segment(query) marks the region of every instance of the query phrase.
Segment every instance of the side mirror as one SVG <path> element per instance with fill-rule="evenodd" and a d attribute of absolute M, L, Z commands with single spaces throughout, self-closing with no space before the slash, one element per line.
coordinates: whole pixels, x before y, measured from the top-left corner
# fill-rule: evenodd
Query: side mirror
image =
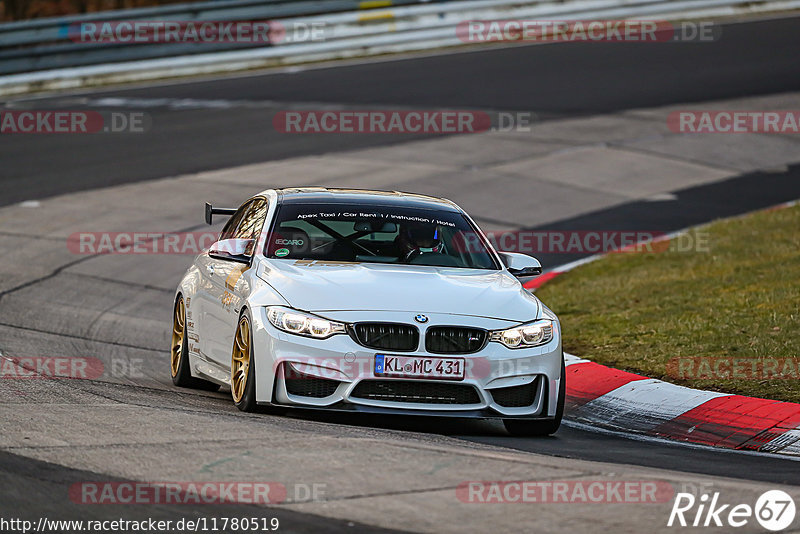
<path fill-rule="evenodd" d="M 218 259 L 247 264 L 250 264 L 254 252 L 255 244 L 255 239 L 223 239 L 212 244 L 209 250 L 209 256 Z"/>
<path fill-rule="evenodd" d="M 497 252 L 510 274 L 518 278 L 537 276 L 542 273 L 542 268 L 540 262 L 534 257 L 519 253 L 505 252 Z"/>

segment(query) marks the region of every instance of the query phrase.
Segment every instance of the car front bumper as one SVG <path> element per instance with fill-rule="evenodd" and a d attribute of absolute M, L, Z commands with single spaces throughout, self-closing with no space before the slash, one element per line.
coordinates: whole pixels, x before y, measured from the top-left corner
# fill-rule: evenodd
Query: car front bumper
<path fill-rule="evenodd" d="M 479 418 L 511 418 L 546 419 L 555 417 L 558 393 L 563 379 L 561 372 L 563 358 L 560 325 L 556 320 L 553 338 L 548 344 L 533 348 L 509 349 L 498 342 L 489 342 L 478 352 L 470 354 L 431 354 L 421 350 L 410 352 L 394 352 L 363 347 L 348 335 L 337 335 L 321 340 L 281 332 L 268 322 L 264 307 L 253 312 L 253 335 L 256 378 L 256 399 L 257 403 L 337 411 Z M 463 381 L 379 377 L 374 374 L 375 354 L 451 358 L 464 358 L 467 372 Z M 431 322 L 420 328 L 423 340 L 426 327 L 440 324 L 477 327 L 488 329 L 505 328 L 517 324 L 501 320 L 443 314 L 428 314 Z M 324 315 L 335 320 L 367 320 L 399 322 L 400 314 L 393 312 L 351 312 L 347 317 Z M 298 393 L 297 379 L 306 380 Z"/>

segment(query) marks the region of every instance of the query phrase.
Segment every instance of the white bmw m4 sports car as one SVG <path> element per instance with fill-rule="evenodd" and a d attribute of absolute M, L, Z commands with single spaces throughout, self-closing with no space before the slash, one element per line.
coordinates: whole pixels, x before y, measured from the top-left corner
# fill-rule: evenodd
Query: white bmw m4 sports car
<path fill-rule="evenodd" d="M 357 412 L 502 419 L 508 431 L 516 435 L 549 435 L 559 428 L 564 407 L 565 376 L 560 323 L 555 315 L 521 285 L 519 279 L 541 274 L 540 262 L 530 256 L 495 251 L 483 233 L 462 209 L 450 201 L 409 193 L 315 188 L 265 190 L 234 210 L 206 206 L 207 223 L 216 215 L 230 216 L 216 243 L 198 256 L 181 281 L 175 296 L 171 358 L 171 375 L 176 386 L 212 389 L 230 385 L 234 404 L 243 411 L 254 411 L 259 405 Z"/>

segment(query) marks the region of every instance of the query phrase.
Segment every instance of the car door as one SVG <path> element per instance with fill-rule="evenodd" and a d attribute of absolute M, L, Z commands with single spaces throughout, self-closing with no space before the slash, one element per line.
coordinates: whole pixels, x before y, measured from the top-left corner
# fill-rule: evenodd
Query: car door
<path fill-rule="evenodd" d="M 216 275 L 215 271 L 218 266 L 219 261 L 209 256 L 207 249 L 197 257 L 195 263 L 198 271 L 199 285 L 193 298 L 192 313 L 196 327 L 197 339 L 195 340 L 202 358 L 209 360 L 213 343 L 210 330 L 214 323 L 209 324 L 209 317 L 211 309 L 215 307 L 216 292 L 214 285 Z M 217 239 L 221 239 L 225 235 L 229 234 L 237 227 L 249 206 L 249 202 L 240 207 L 228 220 Z"/>
<path fill-rule="evenodd" d="M 208 288 L 209 292 L 204 323 L 207 335 L 207 353 L 210 359 L 224 367 L 229 367 L 233 340 L 241 308 L 249 293 L 249 287 L 243 274 L 251 266 L 237 262 L 208 256 L 206 272 L 209 282 Z M 241 217 L 237 217 L 238 212 L 231 217 L 230 225 L 226 225 L 221 234 L 219 239 L 252 239 L 257 242 L 265 222 L 268 204 L 265 198 L 258 197 L 245 204 L 241 210 Z"/>

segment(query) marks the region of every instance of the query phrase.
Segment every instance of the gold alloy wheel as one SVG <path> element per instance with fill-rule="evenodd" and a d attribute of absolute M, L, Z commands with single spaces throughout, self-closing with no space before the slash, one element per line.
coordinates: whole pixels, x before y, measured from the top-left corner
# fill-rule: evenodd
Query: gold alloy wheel
<path fill-rule="evenodd" d="M 247 380 L 250 363 L 250 325 L 247 317 L 243 316 L 240 321 L 237 330 L 235 338 L 232 356 L 231 373 L 231 390 L 233 399 L 235 403 L 239 403 L 242 399 L 247 385 Z"/>
<path fill-rule="evenodd" d="M 171 372 L 174 378 L 177 374 L 180 366 L 184 340 L 186 331 L 185 322 L 185 306 L 183 298 L 180 296 L 175 306 L 172 335 L 171 356 Z"/>

